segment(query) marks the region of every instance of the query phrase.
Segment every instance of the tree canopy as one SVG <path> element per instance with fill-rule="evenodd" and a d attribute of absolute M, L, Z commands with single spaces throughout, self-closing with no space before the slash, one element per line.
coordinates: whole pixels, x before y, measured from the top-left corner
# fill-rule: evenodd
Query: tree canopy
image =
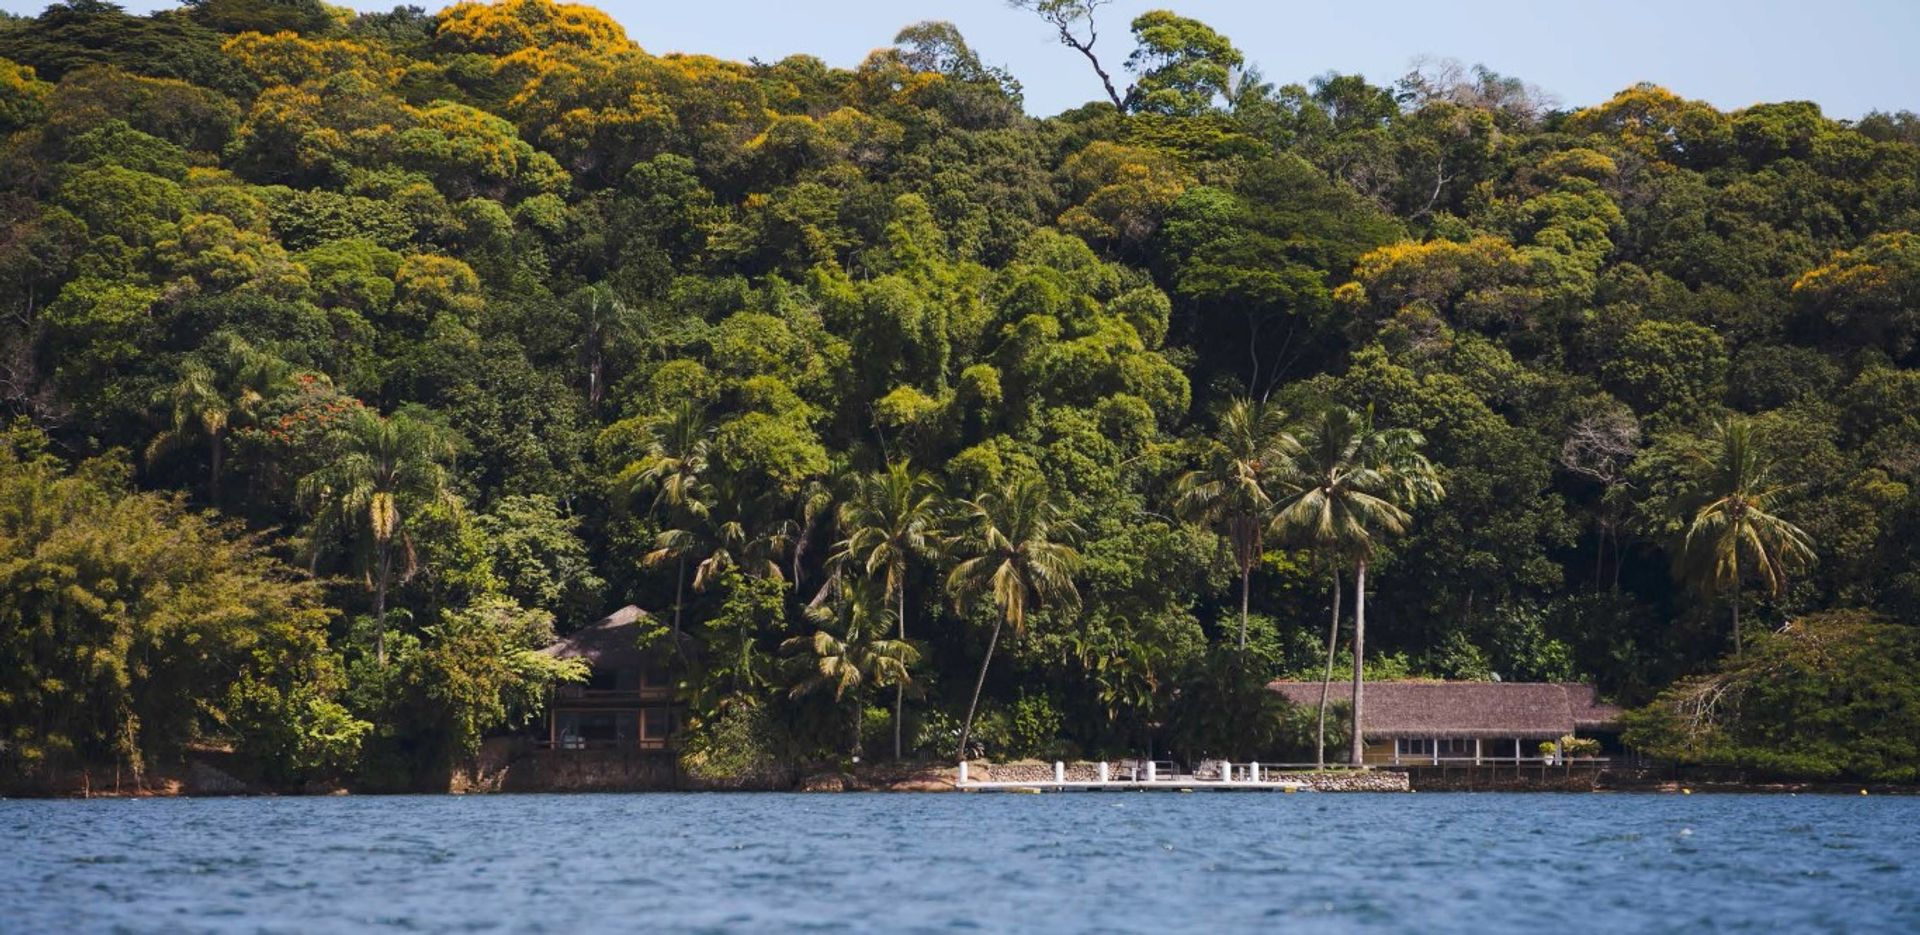
<path fill-rule="evenodd" d="M 1109 24 L 1102 0 L 1016 2 L 1094 72 L 1088 107 L 1029 117 L 1018 81 L 945 23 L 915 23 L 851 69 L 802 54 L 748 63 L 649 49 L 645 26 L 553 0 L 505 0 L 363 15 L 308 0 L 202 0 L 147 16 L 80 0 L 0 20 L 0 410 L 14 424 L 0 460 L 0 705 L 8 730 L 0 774 L 145 768 L 199 744 L 226 744 L 274 782 L 419 783 L 532 713 L 548 684 L 580 673 L 533 658 L 536 646 L 630 602 L 671 623 L 653 644 L 679 671 L 695 762 L 765 762 L 716 738 L 818 760 L 877 748 L 942 759 L 963 744 L 996 756 L 1156 750 L 1302 760 L 1314 745 L 1257 687 L 1274 677 L 1324 678 L 1329 571 L 1365 568 L 1366 670 L 1449 678 L 1588 679 L 1630 706 L 1776 658 L 1812 666 L 1791 624 L 1906 647 L 1920 599 L 1920 149 L 1909 113 L 1836 121 L 1805 101 L 1723 111 L 1652 84 L 1566 109 L 1514 76 L 1434 62 L 1395 82 L 1349 73 L 1280 81 L 1208 24 L 1164 9 Z M 1822 678 L 1891 678 L 1879 663 L 1850 657 L 1686 746 L 1758 762 L 1755 746 L 1790 742 L 1753 721 L 1817 702 Z M 1383 477 L 1317 479 L 1344 424 L 1417 452 L 1423 496 L 1387 496 Z M 1914 756 L 1897 745 L 1861 771 L 1895 776 Z"/>

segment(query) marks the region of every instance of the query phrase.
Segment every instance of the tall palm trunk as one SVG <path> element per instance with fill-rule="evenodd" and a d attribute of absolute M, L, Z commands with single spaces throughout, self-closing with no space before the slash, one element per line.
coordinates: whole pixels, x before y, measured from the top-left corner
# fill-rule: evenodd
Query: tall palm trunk
<path fill-rule="evenodd" d="M 1351 762 L 1356 767 L 1363 765 L 1364 755 L 1363 729 L 1364 653 L 1365 625 L 1365 595 L 1367 560 L 1363 557 L 1356 563 L 1356 580 L 1355 615 L 1353 646 L 1353 672 Z"/>
<path fill-rule="evenodd" d="M 1735 654 L 1736 658 L 1740 658 L 1743 653 L 1743 642 L 1740 617 L 1741 607 L 1741 585 L 1739 569 L 1739 554 L 1737 546 L 1732 555 L 1733 567 L 1733 587 L 1732 620 Z"/>
<path fill-rule="evenodd" d="M 1341 578 L 1336 564 L 1333 570 L 1332 611 L 1327 644 L 1327 654 L 1318 709 L 1316 769 L 1325 769 L 1325 739 L 1327 714 L 1329 703 L 1330 685 L 1334 668 L 1341 607 Z"/>
<path fill-rule="evenodd" d="M 957 759 L 962 760 L 966 759 L 973 724 L 979 699 L 982 693 L 989 666 L 1005 619 L 1000 617 L 996 622 L 991 634 L 989 644 L 980 669 L 961 735 Z"/>
<path fill-rule="evenodd" d="M 903 746 L 902 741 L 903 727 L 904 694 L 905 680 L 896 683 L 896 693 L 893 722 L 894 734 L 894 761 L 900 761 L 903 757 Z M 905 615 L 905 585 L 903 580 L 897 596 L 897 617 L 899 638 L 904 645 L 906 638 Z"/>
<path fill-rule="evenodd" d="M 1242 651 L 1246 648 L 1249 605 L 1251 563 L 1242 563 L 1242 580 L 1238 646 Z"/>
<path fill-rule="evenodd" d="M 386 608 L 388 585 L 391 572 L 391 542 L 378 545 L 378 557 L 376 561 L 374 607 L 376 622 L 375 645 L 377 665 L 384 667 L 387 661 L 384 618 Z"/>
<path fill-rule="evenodd" d="M 220 504 L 220 486 L 223 457 L 223 432 L 215 432 L 210 435 L 210 454 L 209 497 L 210 505 L 217 509 Z"/>
<path fill-rule="evenodd" d="M 676 577 L 676 589 L 672 627 L 672 633 L 674 648 L 678 650 L 678 640 L 681 630 L 684 586 L 686 577 L 686 557 L 684 552 L 679 556 Z"/>
<path fill-rule="evenodd" d="M 849 726 L 851 731 L 851 739 L 850 754 L 853 761 L 857 764 L 864 752 L 863 741 L 863 720 L 864 704 L 855 697 L 854 704 L 850 705 L 851 713 Z"/>

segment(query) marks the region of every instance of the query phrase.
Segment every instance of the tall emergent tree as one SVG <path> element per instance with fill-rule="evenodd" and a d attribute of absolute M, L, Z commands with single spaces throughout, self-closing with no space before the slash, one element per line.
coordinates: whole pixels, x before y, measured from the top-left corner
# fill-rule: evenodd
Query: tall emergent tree
<path fill-rule="evenodd" d="M 939 489 L 930 477 L 905 463 L 893 463 L 884 471 L 859 477 L 851 497 L 840 506 L 839 521 L 845 537 L 836 548 L 834 564 L 849 563 L 869 576 L 883 576 L 883 598 L 894 604 L 899 641 L 906 642 L 906 580 L 910 562 L 916 557 L 928 557 L 937 546 L 942 507 Z M 894 682 L 896 692 L 893 722 L 895 759 L 901 758 L 905 679 Z"/>
<path fill-rule="evenodd" d="M 271 394 L 284 387 L 292 373 L 292 367 L 235 336 L 227 335 L 211 362 L 191 356 L 182 363 L 177 379 L 162 394 L 169 411 L 169 427 L 154 436 L 145 454 L 151 464 L 173 449 L 198 439 L 208 447 L 208 502 L 218 508 L 226 445 L 231 431 L 252 423 Z"/>
<path fill-rule="evenodd" d="M 313 544 L 316 556 L 327 544 L 349 536 L 363 577 L 373 594 L 376 662 L 386 664 L 385 616 L 390 585 L 410 578 L 417 568 L 417 556 L 407 523 L 421 510 L 435 504 L 458 504 L 450 488 L 447 465 L 454 456 L 454 447 L 441 428 L 402 413 L 386 418 L 371 410 L 357 410 L 334 435 L 338 451 L 326 465 L 299 480 L 298 493 L 314 517 Z"/>
<path fill-rule="evenodd" d="M 1404 533 L 1412 518 L 1406 509 L 1423 499 L 1437 499 L 1445 494 L 1435 469 L 1419 450 L 1425 439 L 1413 429 L 1379 429 L 1373 423 L 1371 412 L 1363 414 L 1341 406 L 1324 410 L 1306 433 L 1290 475 L 1299 479 L 1300 486 L 1273 518 L 1272 531 L 1295 543 L 1352 560 L 1355 578 L 1351 763 L 1361 765 L 1363 757 L 1364 658 L 1366 573 L 1379 538 Z M 1320 759 L 1324 761 L 1324 724 L 1339 608 L 1336 600 L 1334 632 L 1330 634 L 1328 667 L 1322 690 L 1319 733 Z"/>
<path fill-rule="evenodd" d="M 781 649 L 797 662 L 796 678 L 788 693 L 794 698 L 830 688 L 836 703 L 843 703 L 851 693 L 857 702 L 850 706 L 851 754 L 857 758 L 862 754 L 861 713 L 864 705 L 856 700 L 865 686 L 905 685 L 910 679 L 909 670 L 919 653 L 904 639 L 889 639 L 886 635 L 891 614 L 886 604 L 885 586 L 876 589 L 871 579 L 836 579 L 834 599 L 825 605 L 809 608 L 808 615 L 817 627 L 811 635 L 796 635 L 783 642 Z"/>
<path fill-rule="evenodd" d="M 998 611 L 963 725 L 957 756 L 965 759 L 978 703 L 1003 625 L 1012 625 L 1016 635 L 1023 633 L 1030 608 L 1050 603 L 1077 604 L 1080 596 L 1073 580 L 1082 565 L 1080 554 L 1068 542 L 1080 532 L 1072 522 L 1064 518 L 1043 481 L 1030 477 L 1013 481 L 964 503 L 965 524 L 953 547 L 954 555 L 966 556 L 950 572 L 946 586 L 961 613 L 983 597 L 990 600 Z"/>
<path fill-rule="evenodd" d="M 1750 421 L 1732 416 L 1717 423 L 1714 434 L 1704 448 L 1688 454 L 1698 473 L 1700 506 L 1693 509 L 1674 567 L 1675 575 L 1710 596 L 1730 590 L 1735 657 L 1742 655 L 1741 590 L 1745 576 L 1756 576 L 1775 598 L 1785 595 L 1789 573 L 1809 567 L 1816 558 L 1812 540 L 1803 530 L 1772 511 L 1789 486 L 1772 481 L 1774 466 L 1768 449 L 1755 438 Z"/>
<path fill-rule="evenodd" d="M 693 551 L 692 535 L 709 517 L 714 496 L 707 479 L 712 432 L 700 407 L 691 402 L 682 402 L 667 418 L 652 424 L 647 450 L 634 485 L 633 494 L 652 492 L 652 512 L 671 526 L 645 560 L 650 564 L 669 558 L 677 560 L 672 631 L 676 638 L 681 633 L 687 560 Z"/>
<path fill-rule="evenodd" d="M 1175 483 L 1175 510 L 1182 518 L 1211 527 L 1221 535 L 1231 548 L 1241 581 L 1238 644 L 1243 650 L 1246 644 L 1251 572 L 1259 561 L 1274 502 L 1268 487 L 1275 473 L 1292 468 L 1299 456 L 1299 442 L 1284 429 L 1285 415 L 1278 408 L 1248 399 L 1236 399 L 1223 412 L 1217 434 L 1210 440 L 1205 466 L 1182 475 Z"/>

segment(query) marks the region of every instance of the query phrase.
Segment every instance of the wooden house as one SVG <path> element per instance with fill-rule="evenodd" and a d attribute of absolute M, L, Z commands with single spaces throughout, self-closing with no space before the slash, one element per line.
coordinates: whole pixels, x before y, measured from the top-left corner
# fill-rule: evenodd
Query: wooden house
<path fill-rule="evenodd" d="M 587 682 L 560 685 L 553 690 L 548 707 L 548 731 L 544 745 L 557 750 L 613 749 L 663 751 L 679 728 L 685 712 L 675 697 L 675 688 L 658 654 L 641 649 L 639 644 L 645 612 L 630 604 L 542 650 L 557 658 L 579 660 L 590 668 Z"/>
<path fill-rule="evenodd" d="M 1543 761 L 1541 743 L 1556 743 L 1565 736 L 1595 738 L 1608 750 L 1617 749 L 1622 709 L 1601 701 L 1592 685 L 1572 683 L 1463 682 L 1455 681 L 1369 681 L 1365 685 L 1362 725 L 1365 742 L 1364 761 L 1371 765 L 1481 765 Z M 1269 686 L 1297 706 L 1316 708 L 1321 698 L 1321 682 L 1278 681 Z M 1330 685 L 1328 697 L 1331 704 L 1350 705 L 1352 695 L 1351 681 L 1337 681 Z"/>

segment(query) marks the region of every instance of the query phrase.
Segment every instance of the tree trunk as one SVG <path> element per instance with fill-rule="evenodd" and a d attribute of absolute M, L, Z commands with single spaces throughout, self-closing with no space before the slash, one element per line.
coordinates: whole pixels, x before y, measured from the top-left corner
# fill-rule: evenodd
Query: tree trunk
<path fill-rule="evenodd" d="M 1607 538 L 1607 531 L 1605 523 L 1597 523 L 1597 530 L 1594 581 L 1594 590 L 1597 592 L 1602 589 L 1604 577 L 1604 557 Z"/>
<path fill-rule="evenodd" d="M 376 620 L 375 645 L 377 665 L 384 667 L 387 660 L 385 645 L 385 635 L 384 618 L 391 562 L 390 553 L 391 544 L 384 544 L 378 547 L 379 555 L 376 561 L 374 608 Z"/>
<path fill-rule="evenodd" d="M 1333 571 L 1332 610 L 1327 647 L 1327 657 L 1318 709 L 1316 769 L 1325 769 L 1325 732 L 1327 713 L 1329 704 L 1330 684 L 1334 669 L 1341 604 L 1341 582 L 1337 563 Z"/>
<path fill-rule="evenodd" d="M 686 557 L 683 552 L 679 557 L 676 575 L 676 589 L 672 627 L 672 633 L 674 648 L 677 653 L 679 647 L 679 637 L 681 630 L 684 585 L 686 576 L 685 568 L 686 564 Z"/>
<path fill-rule="evenodd" d="M 1242 580 L 1238 647 L 1242 650 L 1246 649 L 1249 602 L 1251 563 L 1242 564 Z"/>
<path fill-rule="evenodd" d="M 210 460 L 209 497 L 210 505 L 217 509 L 220 504 L 220 483 L 222 470 L 223 452 L 223 432 L 214 432 L 210 437 Z"/>
<path fill-rule="evenodd" d="M 958 760 L 966 760 L 972 726 L 992 656 L 1004 622 L 1003 617 L 996 620 L 979 673 L 964 724 L 957 756 Z"/>
<path fill-rule="evenodd" d="M 851 707 L 850 727 L 852 732 L 851 741 L 851 758 L 857 764 L 864 752 L 863 745 L 863 722 L 864 704 L 856 697 Z"/>
<path fill-rule="evenodd" d="M 588 398 L 590 411 L 597 412 L 603 395 L 602 382 L 603 362 L 601 353 L 597 349 L 590 354 L 589 365 L 589 379 Z"/>
<path fill-rule="evenodd" d="M 1736 586 L 1733 597 L 1732 616 L 1735 655 L 1738 660 L 1743 654 L 1743 642 L 1740 617 L 1741 605 L 1741 595 L 1738 587 Z"/>
<path fill-rule="evenodd" d="M 1352 765 L 1357 767 L 1363 765 L 1364 754 L 1363 725 L 1365 594 L 1367 559 L 1361 558 L 1356 565 L 1356 578 L 1355 619 L 1353 645 L 1353 674 L 1351 758 Z"/>
<path fill-rule="evenodd" d="M 903 729 L 904 693 L 905 683 L 904 679 L 896 684 L 896 693 L 893 722 L 894 742 L 894 761 L 900 761 L 903 757 L 903 745 L 902 741 Z M 906 639 L 905 614 L 905 586 L 903 577 L 897 601 L 897 617 L 899 638 L 904 646 Z"/>

